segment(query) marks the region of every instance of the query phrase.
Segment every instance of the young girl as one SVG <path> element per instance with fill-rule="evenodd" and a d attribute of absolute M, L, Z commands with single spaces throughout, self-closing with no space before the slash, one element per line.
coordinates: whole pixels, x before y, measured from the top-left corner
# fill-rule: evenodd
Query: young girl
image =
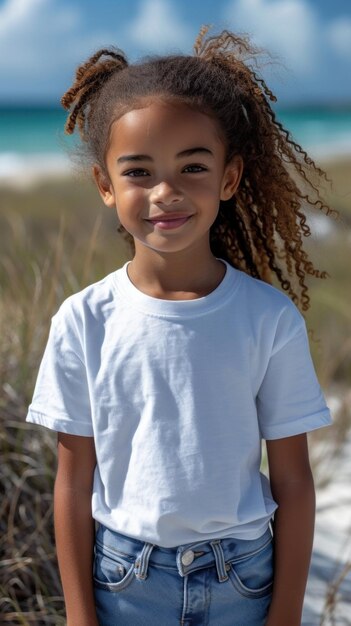
<path fill-rule="evenodd" d="M 246 40 L 226 31 L 209 38 L 203 28 L 195 44 L 195 55 L 150 58 L 130 66 L 116 49 L 101 50 L 78 68 L 75 82 L 61 100 L 64 107 L 71 110 L 65 131 L 72 133 L 77 123 L 91 158 L 93 175 L 105 205 L 116 209 L 121 226 L 133 241 L 133 260 L 100 281 L 67 299 L 54 317 L 27 420 L 58 431 L 58 468 L 55 489 L 55 523 L 57 550 L 69 626 L 186 626 L 297 626 L 300 621 L 313 537 L 314 493 L 305 432 L 330 424 L 331 418 L 314 371 L 304 320 L 296 305 L 306 310 L 309 304 L 305 275 L 326 276 L 315 269 L 302 246 L 302 236 L 310 234 L 302 208 L 306 203 L 326 210 L 310 177 L 322 173 L 277 121 L 268 101 L 276 99 L 247 62 L 256 52 Z M 261 440 L 266 439 L 270 480 L 260 473 Z M 270 284 L 274 275 L 288 295 Z"/>

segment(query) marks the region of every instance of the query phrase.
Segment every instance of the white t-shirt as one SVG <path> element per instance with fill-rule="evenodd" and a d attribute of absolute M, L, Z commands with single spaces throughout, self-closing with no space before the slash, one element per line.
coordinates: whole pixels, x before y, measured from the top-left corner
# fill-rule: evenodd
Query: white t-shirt
<path fill-rule="evenodd" d="M 214 291 L 205 297 L 188 301 L 161 300 L 142 293 L 128 280 L 127 265 L 67 299 L 53 318 L 49 339 L 41 365 L 27 420 L 61 432 L 94 437 L 97 457 L 92 498 L 92 516 L 112 530 L 165 547 L 214 538 L 233 537 L 251 540 L 263 534 L 276 507 L 267 478 L 260 473 L 261 439 L 277 439 L 313 430 L 331 423 L 331 418 L 314 371 L 303 317 L 290 299 L 279 290 L 228 265 L 224 279 Z"/>

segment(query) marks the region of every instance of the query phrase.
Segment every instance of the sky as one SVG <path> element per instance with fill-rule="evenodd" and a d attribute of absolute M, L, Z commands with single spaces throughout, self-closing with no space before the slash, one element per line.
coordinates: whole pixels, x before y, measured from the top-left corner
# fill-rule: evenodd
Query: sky
<path fill-rule="evenodd" d="M 122 49 L 132 62 L 148 54 L 161 54 L 178 52 L 191 54 L 193 43 L 201 26 L 205 24 L 213 25 L 213 33 L 225 28 L 236 32 L 249 34 L 255 44 L 269 50 L 273 61 L 260 70 L 282 104 L 351 104 L 351 0 L 92 0 L 0 0 L 0 104 L 58 104 L 62 93 L 71 85 L 75 68 L 99 48 L 113 45 Z"/>

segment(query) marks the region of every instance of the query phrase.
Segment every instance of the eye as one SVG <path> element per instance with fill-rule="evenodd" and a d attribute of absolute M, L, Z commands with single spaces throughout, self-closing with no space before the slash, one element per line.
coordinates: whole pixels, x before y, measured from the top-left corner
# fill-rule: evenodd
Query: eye
<path fill-rule="evenodd" d="M 140 168 L 138 169 L 129 170 L 123 173 L 123 176 L 136 177 L 142 177 L 147 176 L 149 175 L 147 171 L 143 169 Z"/>
<path fill-rule="evenodd" d="M 200 172 L 207 171 L 207 168 L 201 165 L 193 164 L 186 166 L 183 171 L 187 173 L 196 173 Z"/>

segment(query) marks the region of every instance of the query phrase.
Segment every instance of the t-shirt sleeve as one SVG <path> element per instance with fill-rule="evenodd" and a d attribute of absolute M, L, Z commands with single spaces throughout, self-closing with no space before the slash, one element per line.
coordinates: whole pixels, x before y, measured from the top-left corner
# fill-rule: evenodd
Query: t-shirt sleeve
<path fill-rule="evenodd" d="M 304 319 L 300 313 L 292 308 L 287 315 L 288 321 L 284 321 L 284 315 L 279 325 L 277 334 L 265 374 L 256 399 L 259 424 L 262 437 L 269 440 L 283 438 L 311 431 L 330 424 L 332 419 L 316 375 L 311 355 L 306 327 Z"/>
<path fill-rule="evenodd" d="M 79 337 L 78 329 L 72 313 L 68 310 L 68 306 L 62 306 L 60 310 L 52 319 L 48 342 L 40 366 L 31 405 L 29 407 L 26 421 L 42 425 L 56 431 L 83 436 L 93 436 L 93 432 L 87 375 L 81 341 Z"/>

